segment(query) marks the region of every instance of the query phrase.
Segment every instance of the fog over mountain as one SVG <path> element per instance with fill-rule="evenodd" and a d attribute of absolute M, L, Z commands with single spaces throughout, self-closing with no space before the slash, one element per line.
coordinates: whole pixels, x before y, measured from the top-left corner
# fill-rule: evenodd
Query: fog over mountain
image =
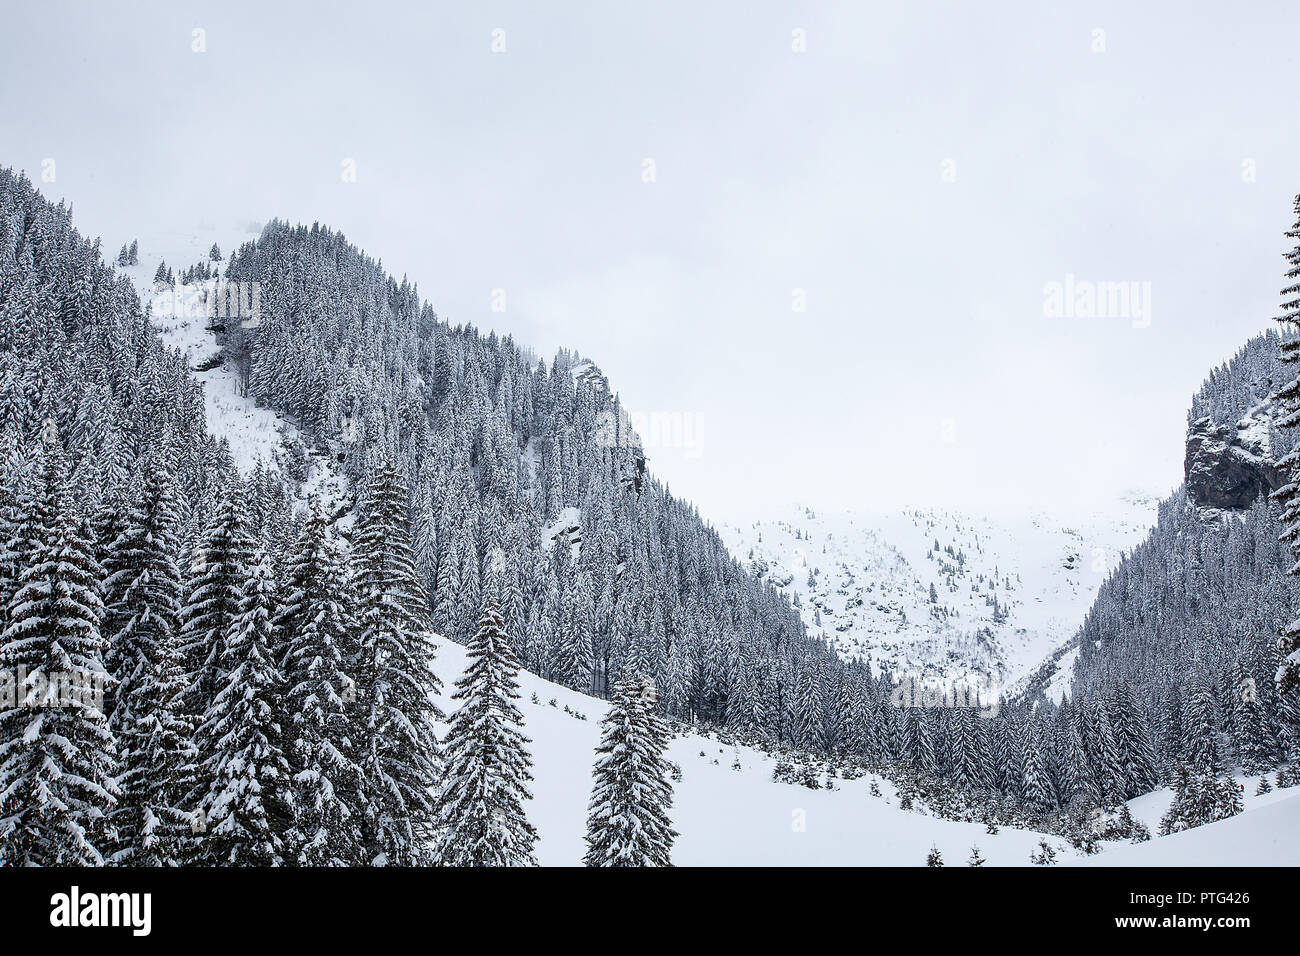
<path fill-rule="evenodd" d="M 1204 372 L 1261 329 L 1268 316 L 1294 174 L 1287 39 L 1297 15 L 1287 2 L 1253 4 L 1250 18 L 1178 17 L 1168 4 L 1095 3 L 1082 10 L 1015 2 L 990 11 L 958 3 L 874 7 L 857 4 L 567 4 L 555 11 L 514 3 L 396 8 L 317 3 L 310 18 L 270 5 L 239 3 L 15 8 L 0 45 L 6 90 L 32 77 L 33 95 L 15 97 L 0 117 L 4 162 L 38 175 L 46 158 L 57 164 L 47 193 L 73 202 L 81 228 L 115 248 L 144 221 L 175 232 L 284 220 L 327 223 L 425 290 L 445 317 L 511 333 L 546 354 L 576 344 L 607 371 L 628 408 L 669 424 L 667 446 L 647 449 L 668 484 L 717 520 L 753 520 L 797 500 L 840 511 L 860 507 L 864 488 L 882 508 L 944 504 L 985 513 L 1021 507 L 1092 509 L 1132 489 L 1164 495 L 1181 480 L 1180 420 Z M 1047 318 L 1046 285 L 1150 282 L 1150 318 Z"/>

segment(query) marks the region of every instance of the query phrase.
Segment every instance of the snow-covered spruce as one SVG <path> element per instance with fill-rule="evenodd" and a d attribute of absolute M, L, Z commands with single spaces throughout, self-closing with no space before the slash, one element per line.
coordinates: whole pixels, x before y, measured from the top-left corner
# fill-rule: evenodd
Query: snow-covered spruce
<path fill-rule="evenodd" d="M 432 698 L 442 687 L 433 670 L 433 646 L 428 627 L 428 601 L 412 559 L 406 487 L 389 463 L 378 467 L 354 535 L 354 574 L 360 603 L 358 647 L 355 678 L 360 723 L 357 733 L 357 760 L 364 782 L 360 824 L 365 861 L 379 865 L 417 865 L 429 862 L 428 840 L 433 836 L 435 806 L 431 792 L 440 778 L 440 749 L 433 724 L 443 716 Z"/>
<path fill-rule="evenodd" d="M 311 508 L 288 566 L 282 601 L 275 623 L 284 651 L 283 669 L 286 679 L 287 755 L 293 775 L 295 822 L 288 839 L 288 857 L 300 865 L 355 865 L 366 862 L 359 829 L 364 801 L 363 773 L 357 761 L 358 741 L 365 711 L 358 704 L 355 679 L 348 673 L 357 663 L 357 623 L 354 617 L 355 599 L 341 548 L 318 502 Z"/>
<path fill-rule="evenodd" d="M 184 673 L 178 639 L 182 579 L 174 557 L 179 553 L 177 504 L 171 476 L 161 462 L 152 461 L 146 471 L 143 487 L 125 515 L 125 528 L 108 547 L 105 568 L 107 663 L 114 680 L 110 721 L 119 749 L 121 794 L 113 819 L 118 841 L 114 862 L 139 866 L 180 865 L 189 862 L 193 847 L 192 818 L 184 802 L 195 786 L 195 721 L 183 705 Z"/>
<path fill-rule="evenodd" d="M 667 727 L 655 711 L 656 697 L 653 684 L 646 678 L 628 678 L 617 686 L 611 708 L 603 720 L 587 824 L 585 864 L 589 866 L 671 866 L 671 850 L 676 834 L 667 815 L 673 799 L 669 765 L 663 754 L 667 743 Z"/>
<path fill-rule="evenodd" d="M 528 740 L 521 730 L 523 718 L 515 703 L 519 696 L 517 677 L 519 666 L 510 645 L 499 607 L 490 601 L 467 648 L 468 669 L 456 683 L 452 699 L 462 702 L 451 718 L 444 742 L 446 766 L 445 780 L 440 794 L 435 852 L 438 863 L 449 866 L 512 866 L 535 865 L 534 848 L 537 833 L 527 819 L 524 804 L 532 797 L 527 784 L 532 780 Z"/>
<path fill-rule="evenodd" d="M 271 866 L 285 863 L 285 834 L 292 823 L 292 794 L 289 765 L 284 755 L 283 720 L 283 679 L 272 653 L 275 598 L 270 561 L 263 552 L 254 554 L 241 590 L 237 613 L 224 640 L 221 670 L 225 677 L 198 733 L 198 749 L 203 756 L 198 779 L 200 790 L 198 825 L 203 834 L 197 860 L 206 864 L 244 866 Z"/>
<path fill-rule="evenodd" d="M 186 657 L 188 674 L 186 700 L 193 713 L 204 718 L 222 688 L 226 686 L 227 668 L 226 642 L 240 613 L 241 594 L 256 544 L 250 532 L 239 483 L 233 483 L 220 497 L 216 510 L 192 556 L 189 589 L 181 617 L 181 648 Z"/>
<path fill-rule="evenodd" d="M 1298 242 L 1286 255 L 1288 268 L 1285 274 L 1287 284 L 1280 293 L 1284 301 L 1277 319 L 1285 332 L 1278 351 L 1281 361 L 1289 365 L 1300 363 L 1300 195 L 1293 206 L 1298 220 L 1285 236 Z M 1300 573 L 1300 442 L 1278 463 L 1287 480 L 1273 495 L 1283 506 L 1281 540 L 1289 545 L 1297 563 L 1288 570 L 1290 574 Z M 1284 629 L 1280 646 L 1281 659 L 1276 672 L 1277 688 L 1287 701 L 1293 717 L 1300 706 L 1300 618 L 1294 618 Z M 1300 377 L 1293 377 L 1272 396 L 1282 412 L 1277 426 L 1290 429 L 1300 428 Z M 1289 765 L 1285 781 L 1300 784 L 1300 726 L 1292 726 L 1287 753 Z"/>
<path fill-rule="evenodd" d="M 19 560 L 21 571 L 7 614 L 9 624 L 0 638 L 0 669 L 12 675 L 26 674 L 13 702 L 0 711 L 0 865 L 102 865 L 115 837 L 108 817 L 116 801 L 115 743 L 98 698 L 109 680 L 102 661 L 105 645 L 100 628 L 103 609 L 99 592 L 100 568 L 72 516 L 64 460 L 57 434 L 46 433 L 44 466 L 39 492 L 29 499 L 31 513 L 23 517 L 31 533 Z"/>

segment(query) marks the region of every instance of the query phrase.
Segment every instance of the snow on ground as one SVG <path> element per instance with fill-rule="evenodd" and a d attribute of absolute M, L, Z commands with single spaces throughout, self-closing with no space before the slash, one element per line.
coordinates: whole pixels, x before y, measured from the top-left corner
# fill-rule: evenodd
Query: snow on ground
<path fill-rule="evenodd" d="M 219 360 L 220 351 L 214 331 L 200 303 L 201 285 L 179 286 L 180 272 L 199 262 L 206 262 L 214 241 L 219 246 L 224 261 L 243 243 L 260 235 L 260 226 L 248 225 L 241 227 L 213 228 L 200 235 L 196 233 L 163 233 L 139 237 L 138 266 L 114 266 L 132 282 L 143 306 L 151 308 L 151 321 L 166 346 L 181 350 L 204 391 L 207 427 L 212 434 L 228 441 L 235 464 L 244 475 L 260 461 L 273 466 L 275 453 L 288 442 L 300 441 L 310 449 L 311 445 L 295 425 L 246 395 L 238 371 Z M 298 490 L 300 496 L 318 496 L 328 508 L 336 508 L 349 500 L 346 480 L 333 469 L 325 449 L 316 449 L 308 458 L 308 474 Z M 165 261 L 177 278 L 177 288 L 155 288 L 153 278 L 160 263 Z M 105 243 L 105 249 L 115 248 L 121 243 Z"/>
<path fill-rule="evenodd" d="M 1086 865 L 1125 866 L 1300 866 L 1300 789 L 1274 790 L 1267 794 L 1255 795 L 1254 786 L 1259 778 L 1238 776 L 1238 780 L 1244 785 L 1243 812 L 1234 817 L 1139 844 L 1107 844 L 1101 853 L 1088 857 L 1077 856 L 1068 861 Z M 1172 792 L 1165 788 L 1132 800 L 1129 805 L 1134 817 L 1145 823 L 1153 834 L 1158 833 L 1160 821 L 1172 798 Z"/>
<path fill-rule="evenodd" d="M 574 506 L 567 506 L 560 510 L 553 521 L 542 529 L 541 537 L 543 548 L 549 551 L 557 539 L 562 538 L 570 543 L 571 559 L 577 561 L 581 544 L 581 510 Z"/>
<path fill-rule="evenodd" d="M 671 815 L 679 835 L 672 858 L 677 865 L 922 866 L 932 845 L 938 848 L 946 865 L 964 866 L 974 844 L 990 866 L 1026 866 L 1044 834 L 1006 827 L 990 836 L 983 825 L 939 819 L 924 812 L 899 810 L 896 788 L 878 776 L 832 780 L 834 789 L 811 790 L 798 784 L 773 782 L 774 757 L 750 748 L 724 745 L 711 736 L 690 732 L 671 741 L 668 757 L 682 768 Z M 608 704 L 521 671 L 521 709 L 534 763 L 533 797 L 525 811 L 539 833 L 537 856 L 542 865 L 579 865 L 585 849 L 586 810 L 601 721 Z M 1061 862 L 1124 866 L 1300 864 L 1300 789 L 1253 796 L 1255 778 L 1244 778 L 1246 812 L 1235 818 L 1141 844 L 1104 843 L 1102 853 L 1084 857 L 1060 837 L 1046 836 Z M 448 695 L 467 665 L 464 647 L 439 638 L 435 667 L 445 686 L 440 704 L 448 714 L 455 708 Z M 1166 789 L 1130 801 L 1131 811 L 1155 833 L 1172 794 Z M 880 785 L 881 797 L 870 794 L 873 779 Z"/>
<path fill-rule="evenodd" d="M 995 684 L 1010 691 L 1074 636 L 1106 575 L 1117 565 L 1123 553 L 1141 541 L 1156 520 L 1157 498 L 1134 494 L 1117 501 L 1111 509 L 1071 518 L 1034 514 L 1007 520 L 927 508 L 887 513 L 821 514 L 808 507 L 796 507 L 784 516 L 739 527 L 724 524 L 719 530 L 734 555 L 751 571 L 798 599 L 809 633 L 825 635 L 843 655 L 868 655 L 877 666 L 898 675 L 952 676 L 972 672 L 990 676 Z M 1053 685 L 1057 697 L 1068 689 L 1068 674 Z"/>
<path fill-rule="evenodd" d="M 879 778 L 881 798 L 870 795 L 871 776 L 852 781 L 834 780 L 835 790 L 811 790 L 800 785 L 771 781 L 775 758 L 749 748 L 726 746 L 712 738 L 692 733 L 672 740 L 668 757 L 682 768 L 682 780 L 676 784 L 672 819 L 680 835 L 672 856 L 677 865 L 923 865 L 931 845 L 937 845 L 947 865 L 963 865 L 974 843 L 991 866 L 1025 864 L 1042 835 L 1003 827 L 997 836 L 987 834 L 983 825 L 953 822 L 898 809 L 895 787 Z M 521 672 L 521 706 L 534 763 L 533 799 L 526 808 L 530 820 L 539 831 L 538 860 L 544 865 L 579 865 L 585 849 L 586 812 L 601 721 L 608 704 Z M 447 698 L 466 665 L 465 649 L 451 641 L 439 640 L 435 668 L 444 683 L 443 710 L 450 713 L 456 704 Z M 1069 851 L 1064 841 L 1051 837 L 1060 855 Z"/>

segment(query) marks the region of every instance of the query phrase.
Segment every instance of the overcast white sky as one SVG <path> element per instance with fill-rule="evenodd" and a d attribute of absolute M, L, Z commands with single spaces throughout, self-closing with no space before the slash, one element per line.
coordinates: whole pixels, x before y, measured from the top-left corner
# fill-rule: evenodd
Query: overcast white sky
<path fill-rule="evenodd" d="M 444 317 L 510 333 L 548 356 L 562 344 L 596 359 L 633 411 L 688 425 L 691 448 L 649 448 L 653 467 L 712 520 L 764 516 L 796 500 L 830 509 L 928 504 L 994 510 L 1035 506 L 1073 512 L 1132 488 L 1164 492 L 1181 480 L 1182 436 L 1188 399 L 1210 368 L 1271 323 L 1300 173 L 1295 84 L 1300 3 L 1257 2 L 1230 10 L 1219 3 L 643 3 L 10 4 L 0 38 L 0 162 L 39 174 L 43 159 L 56 159 L 57 180 L 43 189 L 72 203 L 82 231 L 103 236 L 111 252 L 130 236 L 282 219 L 325 222 L 414 282 Z M 1076 280 L 1150 282 L 1150 327 L 1126 318 L 1046 318 L 1044 284 Z M 492 312 L 493 289 L 505 290 L 506 312 Z M 343 160 L 355 161 L 356 182 L 343 182 Z"/>

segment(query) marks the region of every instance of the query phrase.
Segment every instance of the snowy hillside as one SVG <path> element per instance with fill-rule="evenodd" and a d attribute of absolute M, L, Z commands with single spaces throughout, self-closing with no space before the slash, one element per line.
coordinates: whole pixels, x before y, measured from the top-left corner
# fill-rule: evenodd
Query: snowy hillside
<path fill-rule="evenodd" d="M 672 857 L 677 865 L 923 865 L 931 845 L 938 847 L 946 865 L 964 865 L 974 844 L 989 865 L 1027 865 L 1043 834 L 1005 827 L 992 836 L 982 824 L 957 822 L 899 808 L 896 787 L 877 776 L 832 780 L 833 790 L 772 781 L 775 757 L 749 748 L 724 745 L 713 737 L 689 732 L 672 740 L 667 757 L 681 768 L 671 816 L 679 835 Z M 534 764 L 533 798 L 526 812 L 539 833 L 538 860 L 543 865 L 579 865 L 583 854 L 587 803 L 600 721 L 608 704 L 525 673 L 520 674 L 522 709 Z M 1057 836 L 1046 837 L 1061 863 L 1078 862 L 1136 866 L 1247 861 L 1300 862 L 1295 846 L 1280 850 L 1278 834 L 1294 833 L 1300 825 L 1300 793 L 1289 789 L 1254 798 L 1248 786 L 1243 816 L 1142 844 L 1104 843 L 1101 853 L 1085 858 Z M 439 640 L 435 669 L 448 689 L 465 669 L 465 649 L 451 641 Z M 1131 802 L 1132 812 L 1155 832 L 1171 794 L 1166 788 Z M 440 705 L 448 712 L 456 705 L 444 695 Z M 873 779 L 882 796 L 870 793 Z"/>
<path fill-rule="evenodd" d="M 139 240 L 139 264 L 114 267 L 130 279 L 143 305 L 150 309 L 152 323 L 168 346 L 181 350 L 204 390 L 207 427 L 213 435 L 228 442 L 234 462 L 245 475 L 259 463 L 275 467 L 278 455 L 290 444 L 307 442 L 295 425 L 247 396 L 237 371 L 223 361 L 204 299 L 211 294 L 212 283 L 178 284 L 174 287 L 156 286 L 153 278 L 161 262 L 176 272 L 204 261 L 217 270 L 222 267 L 208 258 L 214 242 L 226 257 L 241 243 L 257 237 L 258 229 L 249 226 L 216 229 L 202 235 L 195 233 L 148 233 Z M 345 479 L 336 473 L 322 449 L 308 449 L 306 474 L 299 483 L 299 494 L 319 494 L 327 507 L 337 507 L 347 500 Z"/>
<path fill-rule="evenodd" d="M 876 776 L 882 796 L 870 795 L 871 776 L 849 781 L 835 778 L 832 789 L 812 790 L 797 784 L 772 782 L 774 757 L 745 747 L 725 746 L 714 738 L 691 733 L 672 740 L 667 757 L 682 768 L 671 816 L 680 835 L 672 856 L 677 865 L 922 865 L 931 844 L 938 846 L 946 861 L 960 864 L 976 843 L 990 864 L 1013 865 L 1025 863 L 1042 835 L 1004 828 L 995 837 L 986 833 L 983 825 L 954 822 L 898 809 L 895 787 Z M 533 799 L 526 812 L 539 833 L 538 860 L 543 865 L 580 865 L 583 852 L 587 804 L 600 721 L 608 704 L 525 673 L 521 673 L 521 705 L 534 763 Z M 435 669 L 448 689 L 465 668 L 465 648 L 446 640 L 439 642 Z M 1050 838 L 1062 856 L 1069 850 L 1061 839 Z M 441 703 L 446 712 L 456 705 L 445 696 Z"/>
<path fill-rule="evenodd" d="M 1300 830 L 1300 792 L 1295 789 L 1277 790 L 1261 795 L 1253 794 L 1255 778 L 1240 777 L 1245 790 L 1243 795 L 1244 811 L 1237 816 L 1139 844 L 1110 844 L 1098 855 L 1071 858 L 1072 862 L 1090 865 L 1116 866 L 1300 866 L 1300 842 L 1294 838 Z M 1171 799 L 1170 789 L 1164 788 L 1128 802 L 1133 816 L 1145 823 L 1153 834 L 1158 832 L 1160 819 Z"/>
<path fill-rule="evenodd" d="M 1069 519 L 1037 513 L 1010 521 L 933 509 L 921 509 L 882 514 L 824 514 L 807 507 L 794 507 L 787 515 L 739 527 L 725 524 L 719 530 L 734 555 L 753 572 L 797 599 L 810 634 L 824 634 L 842 654 L 869 656 L 877 667 L 894 673 L 954 676 L 970 672 L 991 676 L 998 687 L 1010 691 L 1073 636 L 1104 579 L 1126 550 L 1141 541 L 1155 521 L 1157 498 L 1134 493 L 1116 502 L 1113 509 Z M 1064 679 L 1051 685 L 1058 699 L 1065 687 Z"/>

